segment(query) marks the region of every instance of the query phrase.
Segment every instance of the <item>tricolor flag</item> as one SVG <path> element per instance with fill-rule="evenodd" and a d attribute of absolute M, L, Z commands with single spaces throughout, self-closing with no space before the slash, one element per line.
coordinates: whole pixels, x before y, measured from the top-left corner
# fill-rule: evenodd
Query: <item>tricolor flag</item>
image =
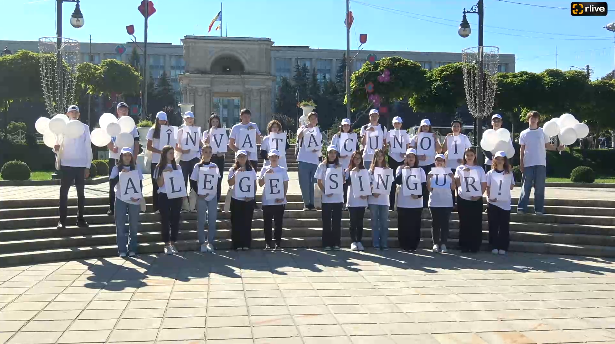
<path fill-rule="evenodd" d="M 221 26 L 222 25 L 218 25 L 215 29 L 216 31 L 219 30 L 220 30 Z"/>
<path fill-rule="evenodd" d="M 210 32 L 215 22 L 223 20 L 222 19 L 222 12 L 221 10 L 211 22 L 209 26 L 209 28 L 208 32 Z"/>

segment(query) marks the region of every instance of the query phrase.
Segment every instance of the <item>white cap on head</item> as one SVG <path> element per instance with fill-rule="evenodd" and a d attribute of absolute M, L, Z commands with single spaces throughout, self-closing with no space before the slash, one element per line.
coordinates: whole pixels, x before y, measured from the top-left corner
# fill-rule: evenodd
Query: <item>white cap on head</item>
<path fill-rule="evenodd" d="M 129 106 L 124 102 L 119 102 L 116 107 L 116 109 L 118 109 L 122 107 L 129 108 Z"/>
<path fill-rule="evenodd" d="M 441 159 L 446 160 L 445 155 L 443 154 L 438 154 L 436 155 L 434 160 Z"/>
<path fill-rule="evenodd" d="M 194 118 L 194 116 L 193 112 L 189 111 L 187 111 L 183 116 L 183 118 Z"/>
<path fill-rule="evenodd" d="M 165 112 L 161 111 L 157 113 L 156 118 L 156 119 L 161 120 L 167 121 L 167 114 Z"/>
<path fill-rule="evenodd" d="M 342 120 L 341 123 L 343 125 L 351 125 L 351 123 L 350 119 L 346 118 Z"/>
<path fill-rule="evenodd" d="M 393 124 L 398 123 L 403 123 L 403 121 L 401 117 L 397 116 L 393 118 L 392 122 Z"/>
<path fill-rule="evenodd" d="M 76 105 L 70 105 L 68 108 L 67 112 L 75 111 L 79 112 L 79 107 Z"/>
<path fill-rule="evenodd" d="M 417 155 L 417 150 L 413 148 L 409 148 L 409 150 L 408 148 L 405 154 L 407 155 L 412 154 Z"/>
<path fill-rule="evenodd" d="M 431 126 L 431 123 L 429 119 L 423 119 L 422 121 L 421 119 L 420 126 Z"/>
<path fill-rule="evenodd" d="M 273 149 L 268 152 L 268 157 L 275 155 L 276 156 L 280 157 L 280 153 L 279 150 L 275 149 Z"/>
<path fill-rule="evenodd" d="M 494 157 L 501 157 L 505 158 L 506 157 L 506 153 L 503 151 L 499 151 L 495 153 Z"/>
<path fill-rule="evenodd" d="M 120 152 L 121 154 L 130 153 L 132 156 L 133 152 L 133 149 L 129 147 L 125 147 L 123 148 L 122 148 Z"/>
<path fill-rule="evenodd" d="M 496 118 L 502 119 L 502 116 L 499 114 L 495 114 L 492 116 L 492 121 L 495 117 Z"/>
<path fill-rule="evenodd" d="M 240 157 L 238 156 L 242 155 L 248 156 L 248 154 L 246 150 L 238 150 L 235 155 L 236 157 Z"/>
<path fill-rule="evenodd" d="M 380 115 L 379 114 L 379 111 L 376 109 L 371 109 L 369 113 L 369 115 L 376 114 Z"/>
<path fill-rule="evenodd" d="M 338 151 L 335 145 L 330 145 L 329 147 L 328 145 L 327 152 L 332 151 L 336 151 L 336 152 Z"/>

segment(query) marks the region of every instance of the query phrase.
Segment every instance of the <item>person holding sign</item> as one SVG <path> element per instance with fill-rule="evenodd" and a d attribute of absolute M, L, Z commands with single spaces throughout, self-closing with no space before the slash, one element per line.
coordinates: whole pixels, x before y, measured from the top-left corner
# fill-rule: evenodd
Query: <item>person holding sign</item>
<path fill-rule="evenodd" d="M 410 138 L 407 132 L 401 129 L 403 121 L 400 116 L 395 116 L 392 122 L 395 130 L 388 131 L 386 141 L 389 146 L 389 153 L 388 166 L 395 172 L 399 166 L 403 164 L 406 151 L 409 148 Z M 389 196 L 390 211 L 394 210 L 396 188 L 394 183 Z"/>
<path fill-rule="evenodd" d="M 489 241 L 493 254 L 499 254 L 504 255 L 508 249 L 509 245 L 509 233 L 511 200 L 511 191 L 514 186 L 514 178 L 510 170 L 510 165 L 504 151 L 497 151 L 493 160 L 492 169 L 488 172 L 486 177 L 488 186 L 487 191 L 488 207 Z"/>
<path fill-rule="evenodd" d="M 272 222 L 275 221 L 275 229 L 273 237 L 275 241 L 275 250 L 280 250 L 281 246 L 283 219 L 285 209 L 289 178 L 286 168 L 279 166 L 281 154 L 276 148 L 268 151 L 269 165 L 261 169 L 259 176 L 259 186 L 264 187 L 263 192 L 263 210 L 264 228 L 266 245 L 265 250 L 273 249 L 272 232 Z"/>
<path fill-rule="evenodd" d="M 432 228 L 433 252 L 438 252 L 447 253 L 447 247 L 446 247 L 449 231 L 449 223 L 453 205 L 451 194 L 451 190 L 454 190 L 456 186 L 453 173 L 446 169 L 445 157 L 444 154 L 437 154 L 435 158 L 435 166 L 432 168 L 427 177 L 427 187 L 429 191 L 429 208 L 431 213 L 432 223 Z"/>
<path fill-rule="evenodd" d="M 318 167 L 314 177 L 318 181 L 318 185 L 322 192 L 322 220 L 323 224 L 322 237 L 322 244 L 325 251 L 335 250 L 339 250 L 341 243 L 341 223 L 343 200 L 343 186 L 344 182 L 342 166 L 339 161 L 339 155 L 335 146 L 331 145 L 327 148 L 327 160 L 322 162 Z"/>
<path fill-rule="evenodd" d="M 340 164 L 342 165 L 343 169 L 347 169 L 351 161 L 351 156 L 357 149 L 357 135 L 351 131 L 351 124 L 350 119 L 346 118 L 347 119 L 343 119 L 339 128 L 339 132 L 333 136 L 331 144 L 336 146 L 337 151 L 340 152 Z M 344 184 L 344 204 L 348 203 L 347 202 L 347 190 L 349 184 Z"/>
<path fill-rule="evenodd" d="M 200 149 L 202 145 L 201 138 L 201 128 L 194 125 L 194 115 L 191 111 L 187 111 L 183 116 L 184 120 L 184 124 L 178 129 L 178 139 L 175 147 L 175 151 L 182 154 L 179 161 L 184 177 L 184 186 L 188 183 L 189 178 L 193 171 L 194 166 L 199 162 Z M 196 212 L 196 194 L 197 190 L 191 188 L 190 197 L 184 198 L 184 211 Z"/>
<path fill-rule="evenodd" d="M 251 121 L 251 111 L 245 108 L 241 110 L 240 115 L 241 122 L 232 127 L 229 142 L 229 147 L 235 152 L 240 150 L 244 150 L 248 153 L 248 158 L 255 172 L 258 168 L 257 144 L 261 144 L 261 133 L 257 124 Z"/>
<path fill-rule="evenodd" d="M 119 149 L 115 144 L 116 137 L 112 137 L 110 143 L 106 146 L 109 150 L 109 166 L 115 166 L 120 158 L 120 153 Z M 109 193 L 109 209 L 107 215 L 114 216 L 114 207 L 116 198 L 115 193 L 115 183 L 118 181 L 115 181 L 110 178 Z M 124 102 L 118 102 L 116 109 L 118 119 L 129 115 L 129 109 L 128 105 Z M 137 155 L 139 151 L 139 134 L 137 129 L 135 125 L 131 133 L 134 139 L 134 144 L 133 151 Z M 112 169 L 111 167 L 109 171 L 111 173 Z"/>
<path fill-rule="evenodd" d="M 287 168 L 286 155 L 286 150 L 290 147 L 287 140 L 287 135 L 282 129 L 282 125 L 278 120 L 273 120 L 268 123 L 267 128 L 268 135 L 263 138 L 261 146 L 261 157 L 264 161 L 264 166 L 269 166 L 268 153 L 273 150 L 277 150 L 279 152 L 285 152 L 278 158 L 278 165 L 286 169 Z"/>
<path fill-rule="evenodd" d="M 431 124 L 429 119 L 423 119 L 420 123 L 419 133 L 412 138 L 409 147 L 416 148 L 419 160 L 419 166 L 428 174 L 434 165 L 434 161 L 435 155 L 441 151 L 441 147 L 436 135 L 432 130 Z M 428 190 L 425 189 L 423 195 L 424 208 L 428 206 Z"/>
<path fill-rule="evenodd" d="M 459 228 L 459 246 L 463 252 L 478 252 L 482 241 L 482 224 L 483 202 L 483 195 L 487 187 L 487 183 L 483 167 L 477 164 L 476 156 L 476 152 L 474 148 L 470 148 L 464 152 L 463 164 L 456 169 L 455 176 L 455 181 L 457 188 L 458 196 L 457 200 L 458 204 Z"/>
<path fill-rule="evenodd" d="M 222 181 L 225 164 L 225 156 L 228 145 L 228 136 L 225 128 L 221 128 L 220 122 L 220 118 L 216 113 L 212 112 L 209 119 L 209 130 L 207 134 L 203 133 L 203 144 L 211 145 L 213 154 L 211 160 L 218 168 L 219 178 L 217 190 L 217 201 L 219 201 L 221 197 Z"/>
<path fill-rule="evenodd" d="M 163 241 L 165 244 L 164 253 L 168 255 L 177 254 L 178 252 L 175 246 L 178 236 L 182 198 L 169 198 L 168 194 L 175 190 L 176 185 L 166 185 L 164 174 L 176 171 L 181 172 L 181 167 L 176 163 L 174 155 L 174 148 L 171 146 L 164 146 L 161 152 L 160 161 L 154 170 L 154 174 L 158 187 L 158 201 L 161 219 L 161 232 Z M 178 179 L 177 184 L 182 184 Z"/>
<path fill-rule="evenodd" d="M 250 249 L 251 245 L 251 232 L 254 209 L 254 205 L 256 182 L 256 174 L 255 169 L 248 160 L 248 153 L 244 150 L 238 150 L 236 154 L 236 159 L 234 164 L 229 171 L 228 178 L 229 186 L 233 187 L 230 206 L 231 216 L 231 229 L 232 245 L 233 249 L 246 251 Z"/>
<path fill-rule="evenodd" d="M 461 130 L 463 125 L 460 119 L 454 119 L 451 124 L 452 133 L 448 133 L 442 146 L 442 153 L 446 155 L 446 166 L 451 169 L 454 174 L 457 168 L 457 167 L 463 164 L 463 158 L 464 152 L 472 146 L 467 136 L 461 133 Z M 456 202 L 455 190 L 452 194 L 454 205 Z"/>
<path fill-rule="evenodd" d="M 369 169 L 374 156 L 375 151 L 383 148 L 386 143 L 387 129 L 381 124 L 379 124 L 379 111 L 375 109 L 371 109 L 369 115 L 370 123 L 361 127 L 360 135 L 362 139 L 361 143 L 363 147 L 363 156 L 365 168 Z"/>
<path fill-rule="evenodd" d="M 347 206 L 350 216 L 350 225 L 349 229 L 351 238 L 351 251 L 363 251 L 364 247 L 362 243 L 363 229 L 363 223 L 365 210 L 368 205 L 368 198 L 371 194 L 371 181 L 369 173 L 364 166 L 362 155 L 360 151 L 355 151 L 352 155 L 350 165 L 345 172 L 346 184 L 349 185 L 348 190 L 348 195 Z"/>
<path fill-rule="evenodd" d="M 161 126 L 166 126 L 168 123 L 167 118 L 167 114 L 161 111 L 156 114 L 156 121 L 154 127 L 150 128 L 146 136 L 147 140 L 147 144 L 146 149 L 151 152 L 152 152 L 152 156 L 150 165 L 150 169 L 152 180 L 153 196 L 153 212 L 159 212 L 158 199 L 158 185 L 156 181 L 157 179 L 154 174 L 155 169 L 160 161 L 161 155 L 161 149 L 159 149 L 161 130 Z"/>
<path fill-rule="evenodd" d="M 399 245 L 402 250 L 414 252 L 419 247 L 421 236 L 421 219 L 423 207 L 422 194 L 423 186 L 426 182 L 426 176 L 424 170 L 418 167 L 418 161 L 416 149 L 410 148 L 407 151 L 402 165 L 397 168 L 396 173 L 396 182 L 399 186 L 399 193 L 397 197 L 398 229 L 398 235 Z"/>
<path fill-rule="evenodd" d="M 372 195 L 368 197 L 368 203 L 371 214 L 372 236 L 372 245 L 376 249 L 388 250 L 389 202 L 389 195 L 394 179 L 393 174 L 393 170 L 386 165 L 384 150 L 378 149 L 374 154 L 374 159 L 369 169 L 372 185 Z"/>
<path fill-rule="evenodd" d="M 194 165 L 190 177 L 191 188 L 197 191 L 198 196 L 197 201 L 197 226 L 198 238 L 201 252 L 209 252 L 213 253 L 215 251 L 214 242 L 216 231 L 217 209 L 218 202 L 216 195 L 218 180 L 222 178 L 219 174 L 217 165 L 211 162 L 212 154 L 212 147 L 206 143 L 201 150 L 201 160 Z M 206 220 L 208 224 L 207 236 L 205 234 L 204 229 Z"/>
<path fill-rule="evenodd" d="M 139 226 L 140 200 L 143 197 L 142 192 L 142 181 L 143 177 L 141 172 L 136 165 L 136 161 L 132 148 L 126 147 L 121 150 L 119 158 L 117 162 L 113 167 L 109 178 L 114 181 L 115 189 L 115 208 L 116 238 L 119 256 L 124 257 L 128 256 L 132 257 L 136 256 L 138 247 L 137 235 Z M 128 234 L 126 230 L 126 218 L 128 212 L 129 229 Z"/>
<path fill-rule="evenodd" d="M 320 161 L 322 142 L 322 134 L 317 126 L 318 122 L 318 116 L 316 112 L 312 112 L 308 115 L 309 125 L 298 128 L 297 137 L 297 143 L 299 147 L 299 151 L 297 156 L 298 166 L 298 175 L 304 206 L 303 211 L 315 210 L 314 189 L 315 175 Z"/>

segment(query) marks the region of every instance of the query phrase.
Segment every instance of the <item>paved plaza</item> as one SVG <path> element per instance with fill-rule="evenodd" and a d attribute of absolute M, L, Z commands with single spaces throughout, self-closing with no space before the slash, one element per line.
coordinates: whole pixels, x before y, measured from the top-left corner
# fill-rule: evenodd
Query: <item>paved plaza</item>
<path fill-rule="evenodd" d="M 0 343 L 103 343 L 107 342 L 170 343 L 277 343 L 281 344 L 316 343 L 419 343 L 423 344 L 440 343 L 615 343 L 615 261 L 596 258 L 523 254 L 513 254 L 503 257 L 484 253 L 468 256 L 434 254 L 428 251 L 407 254 L 395 251 L 356 253 L 344 251 L 330 253 L 314 250 L 301 249 L 279 252 L 220 252 L 216 254 L 182 253 L 178 256 L 146 255 L 126 260 L 115 258 L 45 264 L 0 269 Z"/>

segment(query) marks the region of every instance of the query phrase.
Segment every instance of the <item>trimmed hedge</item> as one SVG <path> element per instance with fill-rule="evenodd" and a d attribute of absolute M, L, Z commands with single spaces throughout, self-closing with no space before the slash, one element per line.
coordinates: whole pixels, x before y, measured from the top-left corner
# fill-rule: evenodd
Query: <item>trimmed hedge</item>
<path fill-rule="evenodd" d="M 514 166 L 513 168 L 512 166 L 512 171 L 515 182 L 522 182 L 522 173 L 519 166 Z"/>
<path fill-rule="evenodd" d="M 615 170 L 615 149 L 575 149 L 572 150 L 568 149 L 560 154 L 558 152 L 550 151 L 547 152 L 547 176 L 552 177 L 570 178 L 573 169 L 579 166 L 585 166 L 589 167 L 598 175 L 613 175 Z"/>
<path fill-rule="evenodd" d="M 55 170 L 55 155 L 50 148 L 41 144 L 36 144 L 32 145 L 11 143 L 0 139 L 0 152 L 4 152 L 0 156 L 0 166 L 7 162 L 15 160 L 22 161 L 26 163 L 32 171 L 48 171 Z"/>
<path fill-rule="evenodd" d="M 575 168 L 574 168 L 571 173 L 570 178 L 571 181 L 577 183 L 593 183 L 595 180 L 595 174 L 592 168 L 585 166 L 579 166 Z"/>
<path fill-rule="evenodd" d="M 109 175 L 109 170 L 110 168 L 107 160 L 92 160 L 92 165 L 96 167 L 96 175 L 98 176 L 102 176 Z M 92 167 L 91 170 L 93 169 Z"/>
<path fill-rule="evenodd" d="M 0 172 L 1 177 L 5 180 L 18 181 L 29 180 L 31 175 L 31 171 L 27 164 L 21 161 L 16 160 L 10 161 L 4 164 Z"/>

